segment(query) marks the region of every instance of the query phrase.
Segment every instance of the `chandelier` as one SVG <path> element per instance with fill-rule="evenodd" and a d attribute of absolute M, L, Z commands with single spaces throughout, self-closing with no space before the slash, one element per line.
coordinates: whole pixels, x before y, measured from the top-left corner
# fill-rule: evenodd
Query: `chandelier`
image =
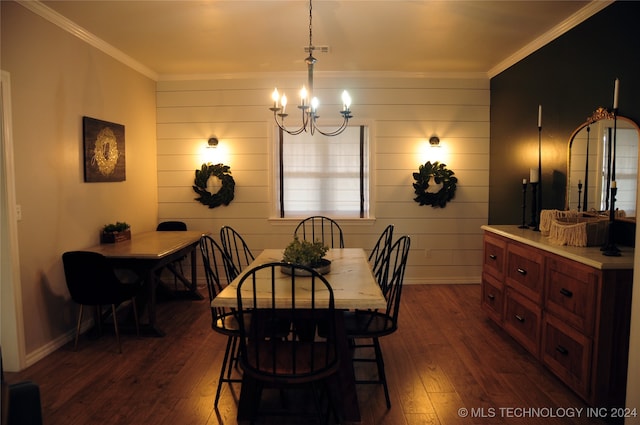
<path fill-rule="evenodd" d="M 318 128 L 316 122 L 319 117 L 318 112 L 319 102 L 318 98 L 313 96 L 313 75 L 314 65 L 317 60 L 313 55 L 314 46 L 312 40 L 312 0 L 309 0 L 309 55 L 305 60 L 308 70 L 308 84 L 306 89 L 304 85 L 300 92 L 300 103 L 297 107 L 301 112 L 302 124 L 300 128 L 293 130 L 286 128 L 284 120 L 288 115 L 286 112 L 287 98 L 284 92 L 281 97 L 276 87 L 272 93 L 273 107 L 269 108 L 273 113 L 275 122 L 280 129 L 291 135 L 297 135 L 303 132 L 310 132 L 312 136 L 316 131 L 321 134 L 327 136 L 335 136 L 341 134 L 347 127 L 349 120 L 352 117 L 350 109 L 351 99 L 346 89 L 342 94 L 342 101 L 343 109 L 338 112 L 342 117 L 342 124 L 336 129 L 332 131 L 323 131 Z"/>

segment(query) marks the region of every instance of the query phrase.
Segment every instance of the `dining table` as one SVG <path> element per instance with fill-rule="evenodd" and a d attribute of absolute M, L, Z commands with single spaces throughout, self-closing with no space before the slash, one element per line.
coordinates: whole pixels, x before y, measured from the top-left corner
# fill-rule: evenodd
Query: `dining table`
<path fill-rule="evenodd" d="M 340 365 L 337 382 L 339 394 L 337 398 L 343 419 L 359 423 L 361 416 L 357 396 L 354 371 L 350 348 L 344 326 L 343 311 L 359 309 L 386 309 L 386 300 L 374 276 L 364 249 L 360 248 L 330 248 L 324 258 L 331 261 L 330 271 L 324 276 L 332 287 L 336 312 L 337 341 L 340 358 Z M 237 286 L 244 273 L 252 268 L 263 264 L 282 261 L 284 249 L 264 249 L 251 264 L 211 301 L 212 307 L 237 308 Z M 246 380 L 244 376 L 238 406 L 238 420 L 248 420 L 253 407 L 248 395 L 251 391 L 245 391 Z M 261 285 L 261 289 L 256 294 L 257 307 L 270 305 L 271 299 L 270 285 Z M 311 303 L 311 293 L 305 294 L 300 292 L 296 294 L 296 305 L 305 309 L 306 302 Z M 242 291 L 247 291 L 247 296 L 252 296 L 253 290 L 251 285 L 244 285 Z M 276 279 L 290 279 L 283 271 Z M 311 279 L 299 275 L 296 279 Z M 285 299 L 287 294 L 279 293 Z"/>
<path fill-rule="evenodd" d="M 165 333 L 156 325 L 156 295 L 159 279 L 157 271 L 177 260 L 190 254 L 191 271 L 190 276 L 177 275 L 184 284 L 193 298 L 203 299 L 197 288 L 197 249 L 201 236 L 208 233 L 200 231 L 148 231 L 132 234 L 131 239 L 114 243 L 102 243 L 86 249 L 86 251 L 97 252 L 105 256 L 116 269 L 130 269 L 143 279 L 146 290 L 146 306 L 148 314 L 148 322 L 139 324 L 141 335 L 164 337 Z"/>

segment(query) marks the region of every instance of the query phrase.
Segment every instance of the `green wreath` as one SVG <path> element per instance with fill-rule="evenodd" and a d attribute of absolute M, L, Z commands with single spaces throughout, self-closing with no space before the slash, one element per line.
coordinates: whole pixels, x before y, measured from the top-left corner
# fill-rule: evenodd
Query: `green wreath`
<path fill-rule="evenodd" d="M 447 202 L 454 198 L 458 179 L 453 176 L 454 172 L 446 168 L 446 164 L 442 164 L 436 161 L 432 164 L 428 160 L 424 165 L 420 165 L 417 173 L 413 172 L 413 176 L 416 181 L 413 185 L 417 196 L 413 199 L 421 205 L 430 205 L 435 208 L 439 207 L 444 208 Z M 443 184 L 438 192 L 427 192 L 432 176 L 435 184 Z"/>
<path fill-rule="evenodd" d="M 202 164 L 201 170 L 195 170 L 195 177 L 193 189 L 199 196 L 196 200 L 210 208 L 214 208 L 223 205 L 228 205 L 234 198 L 234 194 L 235 182 L 233 178 L 230 174 L 230 167 L 222 164 L 214 165 L 210 164 Z M 221 180 L 221 187 L 214 195 L 207 190 L 207 182 L 212 175 Z"/>

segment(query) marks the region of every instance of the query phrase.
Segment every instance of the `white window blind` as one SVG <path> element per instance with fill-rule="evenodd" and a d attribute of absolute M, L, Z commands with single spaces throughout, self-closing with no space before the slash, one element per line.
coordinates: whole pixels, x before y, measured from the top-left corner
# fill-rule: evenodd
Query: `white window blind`
<path fill-rule="evenodd" d="M 280 163 L 280 197 L 279 208 L 281 217 L 300 217 L 318 214 L 336 217 L 367 217 L 369 208 L 369 160 L 368 137 L 365 126 L 349 127 L 339 136 L 327 137 L 317 133 L 312 136 L 307 133 L 294 136 L 282 132 Z"/>

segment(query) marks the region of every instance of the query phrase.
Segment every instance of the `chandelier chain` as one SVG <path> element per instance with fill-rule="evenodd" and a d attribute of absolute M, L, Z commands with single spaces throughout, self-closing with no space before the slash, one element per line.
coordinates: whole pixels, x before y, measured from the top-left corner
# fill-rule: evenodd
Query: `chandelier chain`
<path fill-rule="evenodd" d="M 310 0 L 309 5 L 309 53 L 311 56 L 313 48 L 312 37 L 312 0 Z"/>

